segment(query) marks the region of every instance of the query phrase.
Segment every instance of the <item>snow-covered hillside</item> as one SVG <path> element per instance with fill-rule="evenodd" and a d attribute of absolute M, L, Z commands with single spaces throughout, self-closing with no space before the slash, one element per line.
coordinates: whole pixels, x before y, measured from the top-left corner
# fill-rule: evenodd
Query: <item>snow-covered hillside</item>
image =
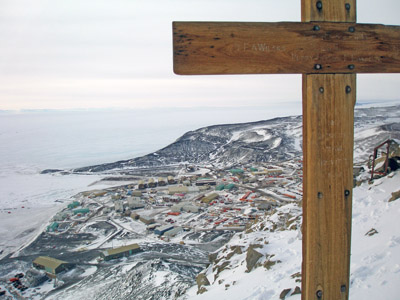
<path fill-rule="evenodd" d="M 199 286 L 191 288 L 186 295 L 188 300 L 215 299 L 244 300 L 285 299 L 298 300 L 302 298 L 299 293 L 301 286 L 301 208 L 296 204 L 288 204 L 277 209 L 263 218 L 256 221 L 254 225 L 244 233 L 239 233 L 234 236 L 231 241 L 214 254 L 212 258 L 213 262 L 197 279 Z M 350 299 L 376 299 L 395 300 L 400 298 L 400 199 L 390 201 L 395 198 L 392 194 L 400 190 L 400 170 L 387 177 L 375 180 L 372 184 L 366 182 L 354 189 L 353 210 L 353 216 Z"/>
<path fill-rule="evenodd" d="M 42 205 L 47 202 L 71 201 L 53 194 L 46 198 L 39 193 L 27 203 L 8 200 L 7 218 L 3 221 L 5 230 L 0 268 L 0 288 L 10 287 L 9 279 L 16 271 L 27 272 L 36 256 L 41 255 L 60 258 L 73 264 L 75 268 L 65 273 L 60 273 L 57 289 L 49 281 L 39 289 L 31 288 L 22 295 L 31 299 L 88 299 L 173 299 L 177 300 L 210 299 L 300 299 L 302 247 L 301 224 L 302 220 L 301 191 L 302 172 L 301 155 L 302 128 L 301 117 L 289 117 L 251 123 L 211 126 L 188 132 L 172 144 L 156 152 L 134 159 L 73 170 L 90 179 L 108 176 L 90 187 L 95 192 L 83 192 L 74 197 L 82 208 L 90 211 L 89 215 L 77 216 L 67 207 L 56 214 L 51 222 L 45 223 L 58 207 L 45 210 L 46 215 L 20 215 L 19 210 L 34 212 L 28 204 Z M 398 299 L 396 283 L 400 282 L 400 199 L 391 201 L 392 193 L 400 192 L 400 169 L 369 184 L 368 159 L 376 145 L 389 138 L 400 141 L 400 107 L 357 109 L 355 116 L 355 133 L 354 160 L 357 167 L 353 203 L 353 226 L 350 299 Z M 138 242 L 144 252 L 107 263 L 98 260 L 99 251 Z M 179 208 L 180 216 L 169 215 L 175 202 L 194 204 L 197 211 L 183 211 Z M 171 225 L 180 231 L 172 238 L 155 234 L 153 229 Z M 141 190 L 137 200 L 144 206 L 131 215 L 129 199 L 135 189 Z M 70 179 L 72 172 L 60 172 L 48 170 L 45 177 Z M 144 225 L 138 214 L 154 217 L 155 225 Z M 154 177 L 158 177 L 159 187 L 139 187 L 141 182 L 154 183 Z M 188 185 L 186 192 L 170 194 L 169 188 L 184 188 L 180 184 Z M 206 173 L 213 185 L 201 186 Z M 62 222 L 59 230 L 52 232 L 50 227 L 57 222 Z M 162 177 L 173 177 L 167 186 Z M 49 224 L 48 232 L 39 232 Z M 23 221 L 28 225 L 14 227 Z M 233 183 L 233 190 L 221 190 L 229 187 Z M 21 295 L 14 288 L 13 295 Z M 37 238 L 31 243 L 30 236 Z"/>
<path fill-rule="evenodd" d="M 392 194 L 400 191 L 400 173 L 398 170 L 396 173 L 384 178 L 375 180 L 373 184 L 364 183 L 363 185 L 354 189 L 353 212 L 352 247 L 351 266 L 351 284 L 350 295 L 351 299 L 400 299 L 400 293 L 400 199 L 394 200 L 396 196 Z"/>
<path fill-rule="evenodd" d="M 302 116 L 293 116 L 249 123 L 218 125 L 210 126 L 187 132 L 173 143 L 153 153 L 133 159 L 74 169 L 78 172 L 98 172 L 122 169 L 126 172 L 132 168 L 165 166 L 186 163 L 199 163 L 203 164 L 210 163 L 216 166 L 226 167 L 231 165 L 255 162 L 268 162 L 289 160 L 302 155 Z M 382 141 L 390 137 L 391 138 L 400 140 L 400 106 L 391 106 L 393 107 L 361 108 L 355 110 L 355 162 L 365 161 L 372 152 L 374 147 Z"/>

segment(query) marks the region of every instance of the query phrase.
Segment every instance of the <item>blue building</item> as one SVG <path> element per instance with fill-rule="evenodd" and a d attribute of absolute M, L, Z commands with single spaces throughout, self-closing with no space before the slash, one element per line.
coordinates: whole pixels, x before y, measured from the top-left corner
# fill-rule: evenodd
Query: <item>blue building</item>
<path fill-rule="evenodd" d="M 174 226 L 170 225 L 164 225 L 159 227 L 154 230 L 154 233 L 161 236 L 162 235 L 166 232 L 174 228 Z"/>

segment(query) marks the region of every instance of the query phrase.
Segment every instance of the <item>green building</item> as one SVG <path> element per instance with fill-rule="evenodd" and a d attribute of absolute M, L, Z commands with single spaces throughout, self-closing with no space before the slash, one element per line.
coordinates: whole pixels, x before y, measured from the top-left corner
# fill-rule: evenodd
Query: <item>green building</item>
<path fill-rule="evenodd" d="M 74 215 L 81 214 L 85 214 L 89 213 L 90 210 L 87 208 L 80 208 L 82 209 L 77 209 L 73 211 Z"/>
<path fill-rule="evenodd" d="M 224 187 L 225 189 L 230 191 L 235 188 L 236 188 L 236 185 L 232 183 L 229 184 Z"/>
<path fill-rule="evenodd" d="M 201 202 L 204 203 L 208 204 L 212 201 L 218 198 L 220 196 L 216 193 L 211 193 L 213 194 L 210 194 L 201 199 Z"/>
<path fill-rule="evenodd" d="M 117 248 L 113 249 L 109 249 L 101 252 L 100 256 L 106 261 L 113 259 L 121 258 L 123 257 L 127 257 L 135 253 L 141 252 L 142 251 L 139 245 L 137 244 L 132 244 L 130 245 L 124 246 Z"/>
<path fill-rule="evenodd" d="M 244 170 L 240 169 L 231 169 L 230 171 L 233 175 L 242 174 L 244 173 Z"/>
<path fill-rule="evenodd" d="M 55 222 L 54 222 L 48 226 L 47 229 L 48 232 L 54 232 L 58 229 L 59 225 L 59 223 Z"/>
<path fill-rule="evenodd" d="M 218 185 L 215 189 L 215 190 L 220 191 L 222 191 L 225 187 L 225 185 L 223 184 Z"/>
<path fill-rule="evenodd" d="M 33 262 L 33 266 L 38 269 L 45 270 L 48 274 L 55 275 L 66 269 L 69 265 L 69 263 L 64 261 L 49 257 L 45 256 L 38 256 Z"/>
<path fill-rule="evenodd" d="M 79 206 L 81 204 L 77 201 L 73 201 L 75 202 L 70 203 L 68 206 L 69 209 L 73 209 Z"/>

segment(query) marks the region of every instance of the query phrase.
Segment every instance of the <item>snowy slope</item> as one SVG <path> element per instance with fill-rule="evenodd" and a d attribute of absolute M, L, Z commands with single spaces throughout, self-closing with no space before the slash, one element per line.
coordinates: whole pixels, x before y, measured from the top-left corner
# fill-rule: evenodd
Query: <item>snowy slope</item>
<path fill-rule="evenodd" d="M 167 165 L 172 165 L 182 163 L 206 163 L 210 162 L 221 165 L 233 164 L 239 162 L 244 163 L 249 161 L 264 162 L 268 161 L 289 159 L 301 155 L 300 141 L 301 137 L 301 116 L 292 117 L 278 118 L 269 120 L 249 123 L 217 125 L 201 128 L 197 130 L 187 132 L 173 143 L 153 153 L 140 157 L 129 160 L 75 169 L 74 172 L 99 172 L 121 168 L 141 167 Z"/>
<path fill-rule="evenodd" d="M 202 286 L 203 291 L 208 290 L 199 295 L 197 286 L 190 289 L 186 295 L 186 299 L 227 299 L 231 300 L 256 299 L 279 299 L 283 290 L 290 289 L 285 299 L 299 300 L 301 296 L 295 293 L 296 287 L 301 287 L 300 277 L 301 267 L 301 235 L 300 230 L 301 210 L 296 204 L 289 204 L 279 208 L 272 214 L 266 216 L 245 233 L 241 234 L 236 234 L 228 244 L 220 249 L 214 260 L 207 270 L 202 272 L 207 278 L 210 284 Z M 395 300 L 400 298 L 400 199 L 388 203 L 393 191 L 400 191 L 400 170 L 388 177 L 376 180 L 373 184 L 364 183 L 360 186 L 354 189 L 352 242 L 350 299 L 376 299 Z M 255 266 L 249 273 L 246 259 L 253 250 L 261 254 Z"/>
<path fill-rule="evenodd" d="M 391 193 L 400 190 L 400 173 L 398 170 L 392 178 L 384 178 L 376 180 L 372 185 L 365 183 L 354 190 L 353 215 L 352 250 L 351 265 L 351 286 L 350 293 L 351 299 L 400 299 L 400 199 L 392 202 L 387 202 L 391 197 Z M 371 236 L 367 234 L 372 228 L 379 232 Z"/>
<path fill-rule="evenodd" d="M 209 267 L 205 273 L 211 285 L 203 287 L 208 290 L 202 294 L 196 295 L 199 288 L 195 287 L 188 291 L 188 299 L 255 299 L 278 299 L 282 290 L 302 285 L 295 280 L 299 280 L 297 274 L 301 268 L 301 235 L 300 231 L 301 213 L 300 207 L 294 204 L 290 204 L 283 207 L 278 208 L 276 212 L 256 224 L 244 234 L 238 234 L 224 247 L 220 250 L 215 262 Z M 253 247 L 262 256 L 257 262 L 255 267 L 248 273 L 249 266 L 246 260 Z M 235 246 L 240 247 L 240 251 L 236 250 Z M 301 299 L 294 296 L 291 299 Z M 225 266 L 224 270 L 220 271 Z"/>
<path fill-rule="evenodd" d="M 173 143 L 153 153 L 133 159 L 75 169 L 76 172 L 99 172 L 122 169 L 126 172 L 130 168 L 163 166 L 184 163 L 211 163 L 215 165 L 224 167 L 237 164 L 244 164 L 250 162 L 265 162 L 289 160 L 302 155 L 302 116 L 293 116 L 249 123 L 218 125 L 210 126 L 187 132 Z M 360 156 L 364 160 L 371 154 L 375 146 L 386 139 L 391 138 L 400 140 L 400 105 L 390 107 L 379 107 L 361 108 L 355 110 L 355 163 L 360 162 Z"/>
<path fill-rule="evenodd" d="M 210 267 L 203 271 L 202 280 L 211 284 L 200 287 L 202 294 L 197 295 L 198 287 L 192 287 L 183 295 L 184 291 L 195 283 L 193 278 L 201 268 L 189 268 L 188 276 L 181 276 L 182 270 L 186 272 L 181 263 L 145 260 L 143 267 L 147 272 L 136 272 L 133 265 L 128 271 L 123 265 L 120 269 L 110 269 L 98 278 L 95 274 L 70 290 L 62 291 L 62 297 L 72 299 L 80 299 L 80 288 L 89 291 L 82 298 L 93 297 L 103 300 L 113 298 L 144 275 L 139 286 L 145 287 L 146 295 L 151 295 L 156 288 L 158 297 L 168 294 L 181 295 L 179 299 L 279 299 L 283 291 L 287 289 L 288 299 L 300 299 L 299 294 L 290 296 L 300 288 L 301 244 L 301 207 L 292 203 L 278 208 L 272 213 L 261 219 L 246 233 L 238 233 L 216 254 Z M 400 228 L 399 224 L 400 200 L 388 203 L 392 192 L 400 190 L 400 176 L 399 171 L 394 176 L 378 180 L 372 185 L 365 183 L 354 190 L 352 262 L 351 269 L 351 299 L 398 299 L 396 283 L 400 283 Z M 265 161 L 293 158 L 301 154 L 301 117 L 289 117 L 252 123 L 211 126 L 189 132 L 170 145 L 152 154 L 125 162 L 94 166 L 100 171 L 110 168 L 126 168 L 145 165 L 172 164 L 184 161 L 213 162 L 217 167 L 250 160 Z M 42 184 L 38 184 L 38 192 L 22 203 L 15 201 L 9 196 L 6 202 L 7 206 L 1 212 L 2 218 L 0 234 L 8 238 L 3 256 L 15 250 L 40 232 L 40 226 L 34 222 L 48 219 L 68 198 L 56 188 L 51 197 L 43 197 L 41 190 Z M 379 108 L 356 111 L 355 136 L 355 160 L 364 164 L 374 146 L 382 140 L 389 137 L 400 139 L 400 106 L 392 108 Z M 80 176 L 75 175 L 64 177 L 70 189 L 75 189 L 74 178 L 84 178 L 90 183 L 99 176 Z M 62 176 L 56 173 L 36 176 L 41 180 Z M 26 222 L 17 233 L 14 227 Z M 377 230 L 377 234 L 365 235 L 373 229 Z M 101 294 L 96 293 L 101 286 L 105 287 Z M 35 214 L 44 209 L 45 215 Z M 167 280 L 172 277 L 176 279 L 173 283 Z M 124 283 L 127 277 L 131 283 Z M 192 257 L 198 257 L 197 251 Z M 129 300 L 129 293 L 124 296 Z"/>
<path fill-rule="evenodd" d="M 8 170 L 2 169 L 0 172 L 0 197 L 2 205 L 0 209 L 0 259 L 32 241 L 45 227 L 50 218 L 70 201 L 71 196 L 81 191 L 99 188 L 99 186 L 91 187 L 89 185 L 102 177 L 96 176 L 82 176 L 78 175 L 64 176 L 58 174 L 50 175 L 42 175 L 38 174 L 38 170 L 33 168 L 27 168 L 23 170 Z"/>

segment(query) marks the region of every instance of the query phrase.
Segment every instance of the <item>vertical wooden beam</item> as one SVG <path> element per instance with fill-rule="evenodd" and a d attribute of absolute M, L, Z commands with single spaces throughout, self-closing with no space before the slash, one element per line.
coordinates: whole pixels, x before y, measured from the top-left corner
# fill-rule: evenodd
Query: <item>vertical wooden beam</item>
<path fill-rule="evenodd" d="M 305 75 L 303 81 L 303 149 L 304 153 L 303 212 L 303 282 L 303 299 L 348 299 L 351 229 L 352 190 L 353 182 L 353 137 L 355 93 L 356 87 L 355 76 L 339 74 L 325 74 L 323 75 Z"/>
<path fill-rule="evenodd" d="M 349 292 L 352 198 L 353 174 L 354 111 L 354 107 L 356 99 L 356 74 L 303 74 L 303 153 L 304 157 L 303 202 L 303 252 L 302 275 L 302 300 L 322 299 L 329 300 L 347 300 Z M 356 22 L 356 0 L 302 0 L 302 22 L 316 21 L 349 22 Z"/>
<path fill-rule="evenodd" d="M 301 4 L 302 14 L 302 22 L 319 21 L 342 22 L 356 22 L 356 0 L 302 0 L 302 6 Z"/>

